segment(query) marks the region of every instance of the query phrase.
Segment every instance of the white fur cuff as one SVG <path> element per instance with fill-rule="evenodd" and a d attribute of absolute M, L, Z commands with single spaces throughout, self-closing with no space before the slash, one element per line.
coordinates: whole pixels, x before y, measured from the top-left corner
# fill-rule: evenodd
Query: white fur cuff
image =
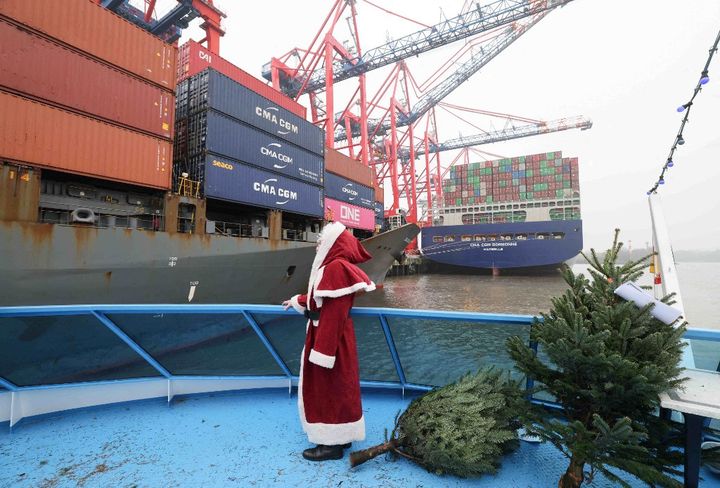
<path fill-rule="evenodd" d="M 335 298 L 343 296 L 354 293 L 361 290 L 367 292 L 373 291 L 376 288 L 374 282 L 371 281 L 369 284 L 362 282 L 357 283 L 349 287 L 339 289 L 335 290 L 316 290 L 313 296 L 319 298 L 326 297 L 331 298 Z"/>
<path fill-rule="evenodd" d="M 306 308 L 301 305 L 300 304 L 298 300 L 299 294 L 294 296 L 290 299 L 290 301 L 292 306 L 294 310 L 301 314 L 304 314 Z"/>
<path fill-rule="evenodd" d="M 329 356 L 321 353 L 313 349 L 312 348 L 309 357 L 309 361 L 315 364 L 329 369 L 333 368 L 336 358 L 335 356 Z"/>

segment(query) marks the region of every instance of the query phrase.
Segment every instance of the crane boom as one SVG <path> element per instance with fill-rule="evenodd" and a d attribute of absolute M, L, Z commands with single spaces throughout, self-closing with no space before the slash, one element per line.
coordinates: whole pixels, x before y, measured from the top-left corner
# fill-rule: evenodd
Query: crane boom
<path fill-rule="evenodd" d="M 584 117 L 578 116 L 576 117 L 566 118 L 535 124 L 530 124 L 489 132 L 467 136 L 463 136 L 443 142 L 439 144 L 430 144 L 428 153 L 433 153 L 509 140 L 567 130 L 574 129 L 586 130 L 592 128 L 592 121 Z M 405 160 L 409 159 L 409 149 L 404 149 L 399 155 L 400 159 Z M 418 146 L 415 151 L 416 156 L 427 154 L 422 146 Z"/>
<path fill-rule="evenodd" d="M 529 22 L 523 25 L 515 24 L 507 27 L 503 33 L 495 38 L 486 46 L 481 46 L 478 52 L 474 53 L 470 59 L 461 65 L 458 69 L 442 82 L 429 91 L 420 99 L 416 102 L 408 116 L 399 115 L 398 126 L 405 126 L 413 123 L 421 117 L 429 110 L 477 72 L 544 17 L 547 12 L 535 17 Z"/>
<path fill-rule="evenodd" d="M 452 18 L 366 51 L 358 58 L 349 59 L 334 70 L 332 80 L 336 83 L 425 52 L 444 45 L 479 34 L 542 12 L 567 4 L 573 0 L 499 0 L 483 6 L 476 3 L 476 8 Z M 289 96 L 296 99 L 305 79 L 302 75 L 294 77 L 282 77 L 280 89 Z M 310 73 L 304 92 L 315 92 L 325 87 L 327 81 L 325 77 L 325 68 L 319 68 Z M 271 63 L 264 65 L 262 76 L 272 82 Z"/>
<path fill-rule="evenodd" d="M 408 126 L 416 121 L 488 63 L 542 19 L 548 13 L 547 11 L 533 17 L 530 21 L 523 24 L 514 24 L 505 28 L 502 33 L 495 37 L 486 45 L 481 46 L 475 53 L 456 70 L 444 80 L 430 90 L 417 101 L 408 114 L 399 113 L 397 124 L 398 127 Z M 335 142 L 347 139 L 345 128 L 340 125 L 335 133 Z M 373 132 L 377 126 L 378 121 L 370 119 L 368 123 L 368 131 Z M 351 128 L 353 137 L 359 136 L 360 132 L 359 124 Z M 382 125 L 380 132 L 390 130 L 390 121 L 385 121 Z"/>

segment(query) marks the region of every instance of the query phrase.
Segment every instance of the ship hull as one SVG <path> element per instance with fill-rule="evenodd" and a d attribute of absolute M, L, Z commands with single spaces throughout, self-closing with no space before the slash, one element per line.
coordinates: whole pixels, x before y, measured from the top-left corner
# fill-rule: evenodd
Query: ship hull
<path fill-rule="evenodd" d="M 0 268 L 0 306 L 70 304 L 159 303 L 277 303 L 306 289 L 316 245 L 307 242 L 273 241 L 266 239 L 165 233 L 134 230 L 90 228 L 34 223 L 0 222 L 0 254 L 3 258 Z M 361 265 L 372 279 L 381 284 L 389 267 L 420 230 L 412 224 L 362 241 L 374 259 Z"/>
<path fill-rule="evenodd" d="M 548 268 L 573 258 L 582 250 L 583 243 L 582 232 L 582 220 L 564 220 L 560 221 L 526 222 L 520 223 L 436 226 L 424 228 L 421 233 L 421 247 L 423 256 L 437 263 L 461 267 L 480 269 L 527 269 Z M 516 239 L 517 235 L 536 236 L 540 234 L 551 236 L 543 239 L 534 238 Z M 476 240 L 476 236 L 495 236 L 495 240 Z M 499 240 L 502 235 L 514 236 L 507 240 Z M 552 235 L 563 236 L 556 239 Z"/>

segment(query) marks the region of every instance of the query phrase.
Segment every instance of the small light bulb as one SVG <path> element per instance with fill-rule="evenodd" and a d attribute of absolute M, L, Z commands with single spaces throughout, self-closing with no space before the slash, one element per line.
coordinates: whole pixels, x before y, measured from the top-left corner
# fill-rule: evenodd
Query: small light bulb
<path fill-rule="evenodd" d="M 686 107 L 685 105 L 682 105 L 680 106 L 675 110 L 679 113 L 685 112 L 684 111 Z"/>
<path fill-rule="evenodd" d="M 667 167 L 670 168 L 674 166 L 674 163 L 670 158 L 667 162 Z"/>
<path fill-rule="evenodd" d="M 652 191 L 650 190 L 649 189 L 646 193 L 648 196 L 652 194 Z"/>
<path fill-rule="evenodd" d="M 658 182 L 661 185 L 665 184 L 665 182 L 663 178 L 660 178 Z"/>
<path fill-rule="evenodd" d="M 700 84 L 703 85 L 707 84 L 709 81 L 709 76 L 706 70 L 701 75 Z"/>
<path fill-rule="evenodd" d="M 677 143 L 679 145 L 684 145 L 685 141 L 681 134 L 678 138 Z"/>

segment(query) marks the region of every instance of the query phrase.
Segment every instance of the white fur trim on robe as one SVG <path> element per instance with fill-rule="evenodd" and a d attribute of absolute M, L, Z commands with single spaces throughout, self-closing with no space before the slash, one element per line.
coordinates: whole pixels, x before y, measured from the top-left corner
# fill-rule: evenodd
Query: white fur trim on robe
<path fill-rule="evenodd" d="M 375 283 L 371 281 L 369 284 L 365 282 L 359 282 L 351 286 L 335 290 L 316 290 L 314 296 L 320 298 L 325 297 L 332 298 L 336 298 L 351 294 L 361 290 L 368 292 L 372 291 L 376 289 Z"/>
<path fill-rule="evenodd" d="M 309 297 L 314 283 L 320 281 L 317 275 L 327 255 L 337 239 L 346 228 L 341 222 L 332 222 L 324 227 L 318 238 L 320 243 L 317 250 L 312 266 L 308 286 L 308 297 Z"/>
<path fill-rule="evenodd" d="M 365 282 L 358 282 L 351 286 L 336 290 L 318 290 L 318 287 L 322 280 L 325 268 L 325 266 L 318 269 L 312 292 L 312 296 L 318 308 L 321 308 L 323 303 L 323 297 L 336 298 L 350 294 L 361 290 L 368 292 L 375 290 L 376 286 L 371 280 L 369 284 Z"/>
<path fill-rule="evenodd" d="M 365 438 L 365 429 L 364 414 L 359 420 L 352 422 L 340 424 L 309 423 L 306 418 L 302 393 L 303 389 L 304 353 L 304 346 L 301 355 L 301 360 L 298 390 L 298 404 L 301 423 L 303 430 L 308 436 L 309 441 L 316 444 L 331 445 L 339 445 L 357 441 L 363 441 Z"/>
<path fill-rule="evenodd" d="M 312 348 L 309 355 L 309 361 L 319 366 L 331 369 L 333 368 L 335 363 L 336 357 L 327 355 L 319 352 Z"/>
<path fill-rule="evenodd" d="M 317 287 L 322 280 L 325 268 L 324 266 L 319 268 L 316 274 L 316 279 L 313 285 L 312 296 L 317 308 L 321 308 L 323 303 L 322 297 L 318 297 L 316 294 L 317 290 Z"/>
<path fill-rule="evenodd" d="M 357 441 L 363 441 L 365 438 L 365 428 L 364 415 L 358 421 L 341 424 L 307 423 L 305 420 L 303 427 L 308 436 L 309 441 L 312 443 L 326 445 L 340 445 Z"/>
<path fill-rule="evenodd" d="M 294 310 L 303 315 L 306 309 L 306 308 L 301 305 L 300 304 L 298 300 L 299 294 L 293 296 L 290 300 L 292 306 Z"/>

